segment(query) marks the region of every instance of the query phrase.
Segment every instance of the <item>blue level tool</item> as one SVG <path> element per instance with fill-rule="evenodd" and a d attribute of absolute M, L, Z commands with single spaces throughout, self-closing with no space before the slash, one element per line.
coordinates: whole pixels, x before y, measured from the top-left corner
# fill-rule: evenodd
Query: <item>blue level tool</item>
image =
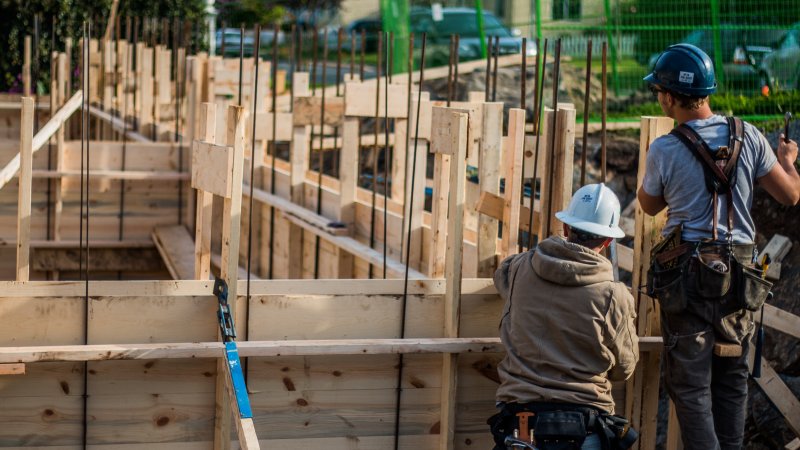
<path fill-rule="evenodd" d="M 252 418 L 252 413 L 237 346 L 235 341 L 236 337 L 236 333 L 233 319 L 228 302 L 228 287 L 225 281 L 216 277 L 213 292 L 218 299 L 218 309 L 217 314 L 222 338 L 225 345 L 226 360 L 229 373 L 232 382 L 234 394 L 237 402 L 240 418 L 244 419 Z"/>

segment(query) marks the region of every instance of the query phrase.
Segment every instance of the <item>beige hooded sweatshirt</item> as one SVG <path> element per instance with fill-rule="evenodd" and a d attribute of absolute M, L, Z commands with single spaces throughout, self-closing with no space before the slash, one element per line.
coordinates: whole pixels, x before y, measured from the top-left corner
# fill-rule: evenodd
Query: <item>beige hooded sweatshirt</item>
<path fill-rule="evenodd" d="M 534 401 L 561 402 L 593 406 L 611 413 L 615 412 L 610 380 L 626 380 L 632 375 L 639 356 L 633 297 L 623 283 L 613 281 L 612 266 L 609 260 L 593 250 L 567 241 L 560 237 L 551 237 L 541 242 L 536 250 L 512 256 L 504 260 L 494 276 L 494 282 L 505 303 L 500 328 L 501 339 L 508 353 L 498 368 L 501 384 L 497 392 L 497 401 L 525 403 Z"/>

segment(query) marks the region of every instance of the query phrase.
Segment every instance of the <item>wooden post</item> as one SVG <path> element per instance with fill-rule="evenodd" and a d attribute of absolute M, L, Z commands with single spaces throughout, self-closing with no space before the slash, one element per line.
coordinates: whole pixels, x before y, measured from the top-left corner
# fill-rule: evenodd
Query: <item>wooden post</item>
<path fill-rule="evenodd" d="M 502 258 L 507 257 L 517 252 L 518 247 L 521 201 L 522 163 L 524 142 L 525 110 L 514 108 L 509 110 L 508 136 L 505 141 L 504 156 L 505 187 L 504 196 L 502 252 Z"/>
<path fill-rule="evenodd" d="M 309 166 L 309 126 L 294 126 L 290 154 L 291 163 L 290 170 L 290 179 L 291 199 L 296 205 L 305 206 L 305 176 Z M 294 224 L 289 224 L 289 267 L 288 278 L 293 279 L 303 278 L 304 244 L 304 229 Z"/>
<path fill-rule="evenodd" d="M 559 234 L 561 229 L 561 222 L 555 217 L 555 213 L 568 207 L 572 194 L 572 187 L 576 112 L 574 108 L 568 109 L 559 107 L 557 114 L 550 110 L 546 111 L 543 124 L 544 130 L 550 130 L 550 121 L 557 120 L 556 126 L 555 149 L 551 149 L 549 144 L 550 138 L 545 136 L 543 144 L 540 148 L 545 170 L 541 177 L 541 191 L 539 215 L 539 240 L 545 239 L 551 235 Z M 546 235 L 548 220 L 550 233 Z M 550 167 L 553 167 L 553 172 L 548 174 Z M 551 183 L 552 185 L 552 198 L 551 195 Z"/>
<path fill-rule="evenodd" d="M 425 191 L 427 164 L 428 142 L 421 138 L 415 143 L 414 138 L 409 132 L 408 139 L 408 181 L 405 187 L 404 216 L 406 221 L 410 221 L 411 235 L 409 240 L 408 232 L 409 224 L 404 221 L 403 238 L 403 244 L 401 260 L 408 263 L 411 267 L 421 270 L 422 262 L 422 227 L 425 202 Z M 416 128 L 417 118 L 417 96 L 414 95 L 411 101 L 411 116 L 408 123 Z M 410 184 L 413 168 L 416 167 L 414 187 Z M 416 145 L 416 161 L 413 153 Z M 408 261 L 405 260 L 408 251 Z M 411 204 L 413 196 L 413 210 Z"/>
<path fill-rule="evenodd" d="M 35 109 L 33 97 L 23 97 L 21 114 L 20 149 L 20 165 L 18 199 L 17 236 L 16 281 L 27 282 L 30 278 L 30 266 L 29 262 L 30 252 L 30 233 L 32 180 L 33 128 Z"/>
<path fill-rule="evenodd" d="M 104 40 L 102 48 L 102 60 L 101 79 L 96 81 L 102 84 L 102 98 L 101 103 L 104 111 L 110 114 L 113 107 L 113 93 L 114 87 L 113 83 L 114 79 L 113 48 L 109 40 Z M 100 134 L 103 139 L 111 139 L 113 128 L 107 123 L 100 121 L 100 126 L 99 130 Z"/>
<path fill-rule="evenodd" d="M 24 50 L 22 71 L 23 91 L 23 96 L 28 97 L 32 95 L 31 66 L 31 36 L 24 36 Z"/>
<path fill-rule="evenodd" d="M 337 219 L 347 227 L 352 237 L 355 227 L 355 219 L 356 197 L 358 186 L 358 156 L 359 122 L 357 117 L 346 117 L 342 127 L 342 142 L 339 173 L 340 191 L 340 199 L 339 210 Z M 337 247 L 336 252 L 338 256 L 338 278 L 352 278 L 354 260 L 353 255 Z"/>
<path fill-rule="evenodd" d="M 640 449 L 655 448 L 656 436 L 658 397 L 660 374 L 660 355 L 658 351 L 651 351 L 642 355 L 632 378 L 626 383 L 626 417 L 630 418 L 634 427 L 640 431 L 640 438 L 637 444 Z M 653 217 L 647 216 L 637 204 L 635 215 L 636 223 L 634 238 L 634 261 L 632 286 L 640 286 L 647 278 L 651 249 L 660 239 L 660 233 L 666 219 L 666 210 Z M 646 168 L 646 156 L 650 145 L 656 138 L 669 132 L 673 126 L 672 119 L 665 117 L 642 117 L 641 122 L 640 147 L 637 188 L 641 187 Z M 639 336 L 652 336 L 660 334 L 658 306 L 653 299 L 641 293 L 639 289 L 632 290 L 638 314 L 637 332 Z"/>
<path fill-rule="evenodd" d="M 227 115 L 225 144 L 233 147 L 233 166 L 232 173 L 225 175 L 230 177 L 231 188 L 230 196 L 223 199 L 222 244 L 220 270 L 220 276 L 228 283 L 228 296 L 231 314 L 237 326 L 239 333 L 245 334 L 246 322 L 236 311 L 238 296 L 237 290 L 238 278 L 242 194 L 244 145 L 244 122 L 243 117 L 244 109 L 239 106 L 228 106 Z M 224 450 L 230 448 L 231 397 L 226 394 L 227 371 L 226 362 L 220 358 L 217 368 L 216 412 L 215 423 L 215 435 L 214 446 L 215 450 Z"/>
<path fill-rule="evenodd" d="M 392 153 L 391 194 L 390 199 L 398 203 L 403 201 L 405 196 L 404 187 L 407 182 L 406 175 L 410 178 L 410 174 L 406 174 L 407 167 L 409 146 L 408 131 L 409 123 L 407 118 L 396 118 L 394 126 L 394 140 Z"/>
<path fill-rule="evenodd" d="M 482 139 L 480 143 L 479 179 L 480 191 L 499 195 L 500 165 L 502 146 L 503 102 L 493 102 L 483 104 Z M 478 214 L 478 237 L 477 241 L 478 263 L 477 277 L 491 278 L 497 266 L 497 252 L 498 220 L 483 214 Z M 483 97 L 484 93 L 482 91 L 479 96 Z"/>
<path fill-rule="evenodd" d="M 446 154 L 439 153 L 435 153 L 434 158 L 434 169 L 431 224 L 432 240 L 429 252 L 428 269 L 428 276 L 431 278 L 442 278 L 445 274 L 445 265 L 447 218 L 447 199 L 450 188 L 448 175 L 451 169 L 451 156 Z"/>
<path fill-rule="evenodd" d="M 54 211 L 52 236 L 55 241 L 61 240 L 61 219 L 63 208 L 63 194 L 64 178 L 54 180 Z M 57 94 L 60 104 L 59 106 L 63 106 L 64 102 L 68 98 L 66 92 L 69 88 L 69 81 L 67 69 L 69 62 L 65 53 L 58 54 L 57 71 Z M 57 171 L 64 171 L 64 160 L 65 134 L 67 125 L 65 123 L 60 126 L 56 134 L 56 141 L 55 166 Z"/>
<path fill-rule="evenodd" d="M 195 233 L 195 279 L 202 280 L 207 280 L 210 276 L 210 255 L 212 220 L 213 198 L 211 193 L 198 189 L 197 196 L 196 218 Z M 200 132 L 203 142 L 214 143 L 216 139 L 215 135 L 216 125 L 216 105 L 208 103 L 202 103 L 201 108 Z"/>
<path fill-rule="evenodd" d="M 466 157 L 468 142 L 468 134 L 469 116 L 467 111 L 436 107 L 432 110 L 432 125 L 431 148 L 438 155 L 450 155 L 448 202 L 445 212 L 441 214 L 441 219 L 449 212 L 446 222 L 447 226 L 445 269 L 446 290 L 444 299 L 445 337 L 458 337 L 459 332 L 463 249 L 463 227 L 466 174 Z M 443 354 L 441 401 L 440 434 L 440 449 L 447 450 L 454 448 L 456 394 L 457 382 L 457 354 Z"/>
<path fill-rule="evenodd" d="M 139 66 L 139 81 L 136 88 L 140 90 L 137 95 L 137 100 L 139 108 L 138 112 L 139 116 L 139 132 L 148 136 L 153 125 L 154 84 L 153 75 L 153 49 L 144 46 L 140 43 L 141 49 L 141 58 L 136 62 Z"/>

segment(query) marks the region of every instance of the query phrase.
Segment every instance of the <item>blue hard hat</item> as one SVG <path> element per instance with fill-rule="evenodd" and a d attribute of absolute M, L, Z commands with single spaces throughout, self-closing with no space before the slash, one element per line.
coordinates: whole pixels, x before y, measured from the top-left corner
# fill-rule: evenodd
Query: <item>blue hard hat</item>
<path fill-rule="evenodd" d="M 710 57 L 702 50 L 694 45 L 682 43 L 670 46 L 660 54 L 651 73 L 644 78 L 647 83 L 659 86 L 671 91 L 681 94 L 694 97 L 704 97 L 715 92 L 717 87 L 713 63 Z"/>

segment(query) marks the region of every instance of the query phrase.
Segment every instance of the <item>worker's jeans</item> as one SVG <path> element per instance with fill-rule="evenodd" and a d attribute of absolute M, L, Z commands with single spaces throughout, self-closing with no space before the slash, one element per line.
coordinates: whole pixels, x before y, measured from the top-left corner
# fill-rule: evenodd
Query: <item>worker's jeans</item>
<path fill-rule="evenodd" d="M 675 406 L 685 450 L 738 450 L 742 448 L 747 396 L 748 365 L 747 361 L 754 325 L 751 312 L 744 310 L 736 310 L 730 295 L 716 300 L 700 298 L 689 282 L 688 307 L 681 313 L 671 314 L 662 312 L 661 317 L 665 348 L 664 359 L 664 377 L 667 390 Z M 730 343 L 741 343 L 743 350 L 741 357 L 720 357 L 713 354 L 713 346 L 716 341 Z"/>
<path fill-rule="evenodd" d="M 590 434 L 583 443 L 580 450 L 601 450 L 602 448 L 601 442 L 599 436 L 596 434 Z"/>

